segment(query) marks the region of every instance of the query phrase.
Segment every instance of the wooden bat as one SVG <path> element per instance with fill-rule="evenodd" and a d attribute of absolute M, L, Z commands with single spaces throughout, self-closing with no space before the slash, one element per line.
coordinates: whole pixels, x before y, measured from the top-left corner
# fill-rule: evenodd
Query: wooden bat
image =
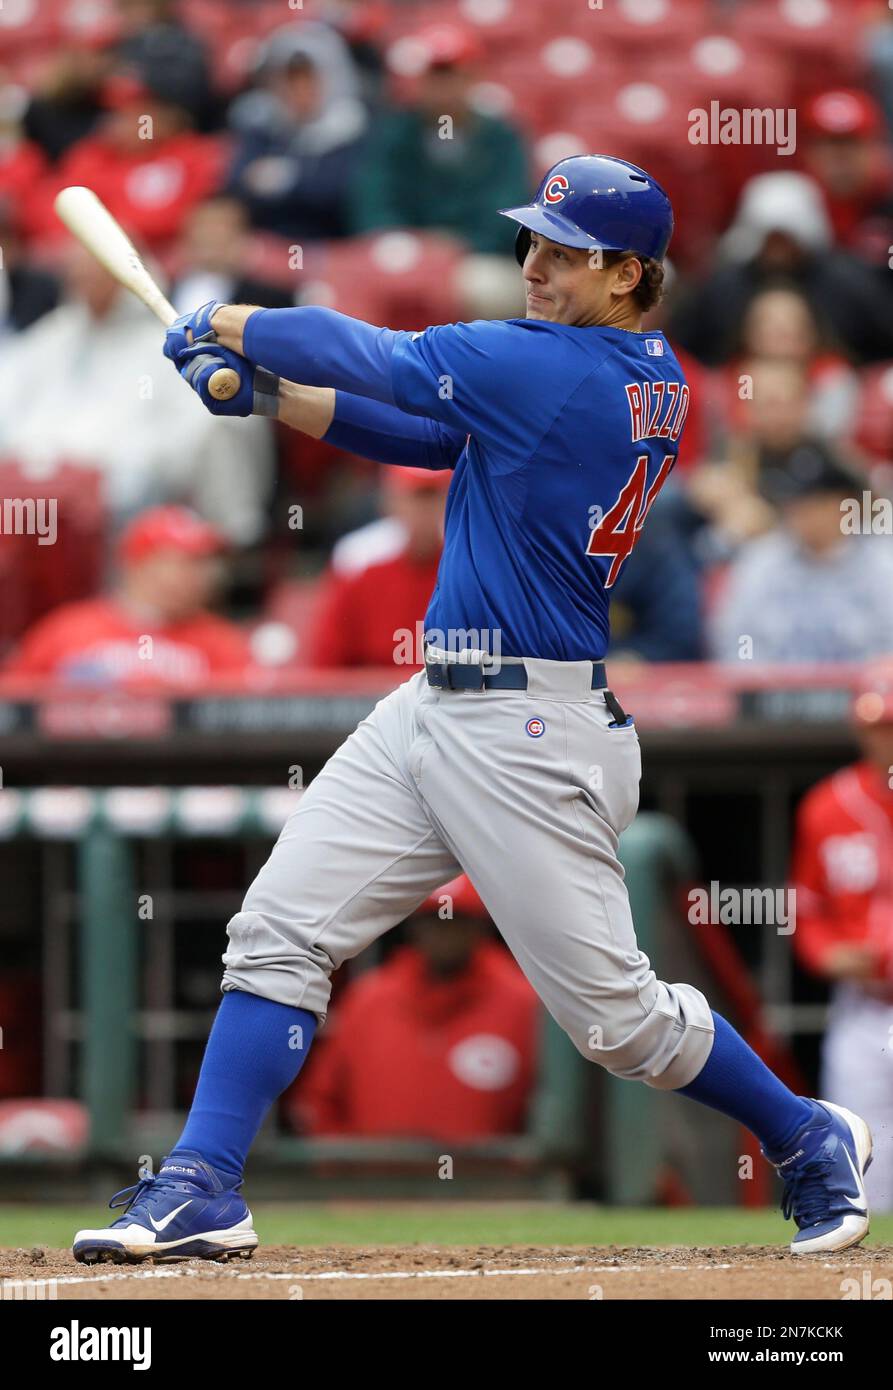
<path fill-rule="evenodd" d="M 56 196 L 54 204 L 56 213 L 74 235 L 118 282 L 134 294 L 168 327 L 178 316 L 149 273 L 123 229 L 91 189 L 80 186 L 68 186 Z M 239 372 L 224 366 L 213 373 L 208 384 L 209 393 L 217 400 L 228 400 L 238 391 L 240 383 Z"/>

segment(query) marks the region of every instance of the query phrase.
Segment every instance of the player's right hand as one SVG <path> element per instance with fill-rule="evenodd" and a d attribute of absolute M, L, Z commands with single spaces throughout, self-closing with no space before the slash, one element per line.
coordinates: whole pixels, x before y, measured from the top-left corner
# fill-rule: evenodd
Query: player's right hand
<path fill-rule="evenodd" d="M 279 377 L 253 364 L 236 352 L 218 345 L 209 347 L 203 343 L 182 351 L 178 368 L 182 377 L 194 390 L 210 413 L 218 416 L 243 417 L 258 415 L 277 418 Z M 219 400 L 210 394 L 210 382 L 215 372 L 222 368 L 231 368 L 237 372 L 240 382 L 239 389 L 228 400 Z"/>
<path fill-rule="evenodd" d="M 223 302 L 214 300 L 206 303 L 197 309 L 177 318 L 167 329 L 163 351 L 165 356 L 172 360 L 179 369 L 185 352 L 196 346 L 217 344 L 216 334 L 211 326 L 211 319 L 216 311 L 223 306 Z"/>

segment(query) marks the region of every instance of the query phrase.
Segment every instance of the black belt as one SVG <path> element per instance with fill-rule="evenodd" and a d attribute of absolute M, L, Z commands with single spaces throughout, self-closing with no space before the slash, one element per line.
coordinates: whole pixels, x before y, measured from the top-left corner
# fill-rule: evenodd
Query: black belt
<path fill-rule="evenodd" d="M 528 686 L 528 672 L 523 664 L 504 664 L 492 672 L 480 664 L 457 662 L 426 662 L 426 672 L 428 684 L 436 689 L 467 690 L 499 689 L 506 690 L 526 690 Z M 592 662 L 591 689 L 595 690 L 607 688 L 607 677 L 604 663 Z"/>

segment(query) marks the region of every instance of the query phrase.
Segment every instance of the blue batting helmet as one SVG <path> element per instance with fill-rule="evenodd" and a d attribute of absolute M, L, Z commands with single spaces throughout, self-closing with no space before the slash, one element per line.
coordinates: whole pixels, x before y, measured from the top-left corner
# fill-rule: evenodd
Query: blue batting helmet
<path fill-rule="evenodd" d="M 547 172 L 531 205 L 498 210 L 521 225 L 516 240 L 516 256 L 521 265 L 525 260 L 532 231 L 565 246 L 634 252 L 657 261 L 663 260 L 673 231 L 674 220 L 671 204 L 665 191 L 646 171 L 621 159 L 603 155 L 585 155 L 564 159 Z"/>

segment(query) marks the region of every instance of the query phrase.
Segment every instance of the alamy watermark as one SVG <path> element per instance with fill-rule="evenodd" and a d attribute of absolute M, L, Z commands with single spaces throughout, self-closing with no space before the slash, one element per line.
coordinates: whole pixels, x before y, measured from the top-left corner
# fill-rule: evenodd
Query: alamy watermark
<path fill-rule="evenodd" d="M 689 126 L 688 139 L 690 144 L 747 146 L 754 145 L 775 147 L 779 155 L 787 157 L 795 154 L 797 117 L 796 108 L 745 108 L 724 107 L 715 99 L 708 108 L 693 108 L 688 112 Z"/>
<path fill-rule="evenodd" d="M 483 660 L 490 669 L 495 671 L 500 668 L 502 654 L 500 629 L 447 629 L 425 628 L 424 621 L 418 620 L 413 629 L 403 628 L 394 631 L 394 664 L 424 666 L 426 659 L 426 646 L 461 660 Z"/>
<path fill-rule="evenodd" d="M 57 498 L 2 498 L 0 502 L 0 535 L 29 535 L 38 537 L 38 545 L 54 545 L 57 539 Z"/>
<path fill-rule="evenodd" d="M 778 935 L 791 935 L 796 925 L 796 890 L 790 887 L 772 888 L 751 888 L 721 887 L 717 881 L 711 881 L 708 887 L 692 888 L 688 894 L 688 922 L 693 925 L 763 925 L 774 926 Z"/>

